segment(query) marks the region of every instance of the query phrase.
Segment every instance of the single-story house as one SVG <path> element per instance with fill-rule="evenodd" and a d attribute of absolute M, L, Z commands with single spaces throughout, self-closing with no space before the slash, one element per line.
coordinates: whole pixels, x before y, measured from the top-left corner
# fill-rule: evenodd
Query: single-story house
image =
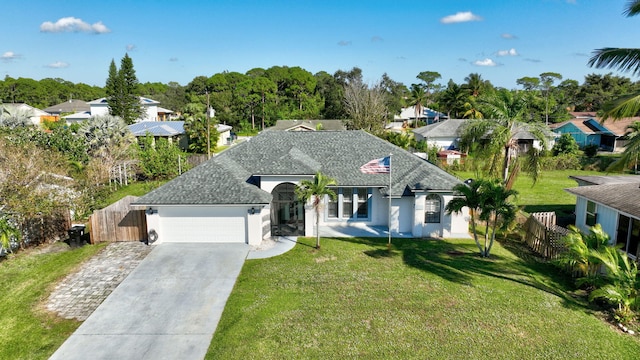
<path fill-rule="evenodd" d="M 188 138 L 185 133 L 184 126 L 184 121 L 141 121 L 128 126 L 129 129 L 134 136 L 139 137 L 145 137 L 147 134 L 151 134 L 156 139 L 161 138 L 165 138 L 171 142 L 175 142 L 181 149 L 186 150 L 188 147 Z"/>
<path fill-rule="evenodd" d="M 573 137 L 581 148 L 591 145 L 596 145 L 599 149 L 607 151 L 623 151 L 626 144 L 626 139 L 625 135 L 627 127 L 635 121 L 640 121 L 639 117 L 626 118 L 618 120 L 608 119 L 603 122 L 598 117 L 584 117 L 582 116 L 559 123 L 550 125 L 550 128 L 555 132 L 560 135 L 567 133 Z"/>
<path fill-rule="evenodd" d="M 184 127 L 184 121 L 146 121 L 141 121 L 128 126 L 129 130 L 137 137 L 144 137 L 149 133 L 155 138 L 167 138 L 168 140 L 177 142 L 178 146 L 182 149 L 187 150 L 189 142 Z M 219 134 L 220 133 L 216 146 L 230 145 L 231 141 L 231 126 L 222 124 L 216 124 L 215 127 Z"/>
<path fill-rule="evenodd" d="M 300 131 L 307 131 L 330 130 L 346 130 L 346 126 L 342 120 L 328 119 L 322 120 L 277 120 L 275 125 L 267 129 L 268 130 Z"/>
<path fill-rule="evenodd" d="M 310 205 L 299 202 L 294 190 L 301 180 L 312 180 L 317 171 L 335 179 L 338 185 L 334 187 L 338 199 L 334 201 L 325 196 L 319 221 L 321 227 L 358 229 L 380 226 L 391 229 L 391 235 L 419 237 L 468 237 L 468 213 L 446 215 L 444 208 L 454 196 L 453 187 L 461 181 L 434 165 L 402 149 L 364 131 L 264 131 L 258 135 L 224 151 L 216 156 L 136 200 L 134 205 L 146 209 L 148 231 L 157 235 L 157 242 L 235 242 L 258 245 L 264 237 L 283 235 L 313 236 L 315 223 L 315 211 Z M 391 155 L 391 174 L 365 174 L 359 168 L 372 160 Z"/>
<path fill-rule="evenodd" d="M 575 210 L 576 218 L 575 226 L 583 231 L 588 232 L 590 227 L 598 223 L 610 237 L 613 244 L 622 244 L 622 250 L 627 252 L 629 256 L 636 260 L 639 255 L 640 231 L 640 176 L 636 175 L 627 176 L 570 176 L 580 185 L 575 188 L 564 189 L 577 197 Z"/>
<path fill-rule="evenodd" d="M 469 121 L 465 119 L 449 119 L 434 123 L 412 130 L 416 141 L 426 141 L 429 146 L 434 146 L 440 149 L 447 150 L 458 149 L 458 142 L 460 138 L 463 125 Z"/>

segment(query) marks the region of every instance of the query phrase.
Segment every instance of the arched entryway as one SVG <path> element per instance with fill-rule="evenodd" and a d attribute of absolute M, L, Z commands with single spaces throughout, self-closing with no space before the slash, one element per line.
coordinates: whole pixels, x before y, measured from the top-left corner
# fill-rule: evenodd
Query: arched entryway
<path fill-rule="evenodd" d="M 271 232 L 273 236 L 304 236 L 305 232 L 304 223 L 304 204 L 298 200 L 295 191 L 296 185 L 289 183 L 283 183 L 276 186 L 272 192 L 273 199 L 271 205 Z"/>

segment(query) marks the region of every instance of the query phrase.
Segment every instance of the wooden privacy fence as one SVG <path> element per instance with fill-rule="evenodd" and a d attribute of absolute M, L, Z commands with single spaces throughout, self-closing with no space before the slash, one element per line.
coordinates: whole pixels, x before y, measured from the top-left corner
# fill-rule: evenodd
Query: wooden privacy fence
<path fill-rule="evenodd" d="M 545 213 L 532 213 L 524 224 L 525 234 L 525 242 L 532 250 L 547 259 L 555 259 L 564 249 L 561 239 L 569 233 L 569 230 L 556 225 L 556 217 L 554 212 L 547 212 Z"/>
<path fill-rule="evenodd" d="M 138 198 L 130 195 L 115 203 L 103 209 L 95 211 L 89 218 L 90 234 L 91 243 L 108 242 L 141 241 L 146 240 L 147 234 L 146 216 L 143 210 L 135 210 L 131 208 L 131 203 Z"/>

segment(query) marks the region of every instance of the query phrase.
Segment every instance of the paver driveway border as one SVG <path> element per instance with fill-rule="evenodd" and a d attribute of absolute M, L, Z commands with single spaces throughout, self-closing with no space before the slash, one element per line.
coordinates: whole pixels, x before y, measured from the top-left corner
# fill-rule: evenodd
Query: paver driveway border
<path fill-rule="evenodd" d="M 246 244 L 167 243 L 159 244 L 74 333 L 52 356 L 53 360 L 94 359 L 203 359 L 205 355 L 225 305 L 250 249 Z"/>

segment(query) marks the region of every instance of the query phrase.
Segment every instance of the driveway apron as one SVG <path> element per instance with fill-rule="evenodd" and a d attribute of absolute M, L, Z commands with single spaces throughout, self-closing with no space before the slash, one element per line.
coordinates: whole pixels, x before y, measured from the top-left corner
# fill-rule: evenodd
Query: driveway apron
<path fill-rule="evenodd" d="M 157 244 L 154 249 L 54 354 L 50 359 L 203 359 L 205 355 L 226 303 L 250 249 L 247 244 L 204 244 L 200 243 L 172 244 Z"/>

